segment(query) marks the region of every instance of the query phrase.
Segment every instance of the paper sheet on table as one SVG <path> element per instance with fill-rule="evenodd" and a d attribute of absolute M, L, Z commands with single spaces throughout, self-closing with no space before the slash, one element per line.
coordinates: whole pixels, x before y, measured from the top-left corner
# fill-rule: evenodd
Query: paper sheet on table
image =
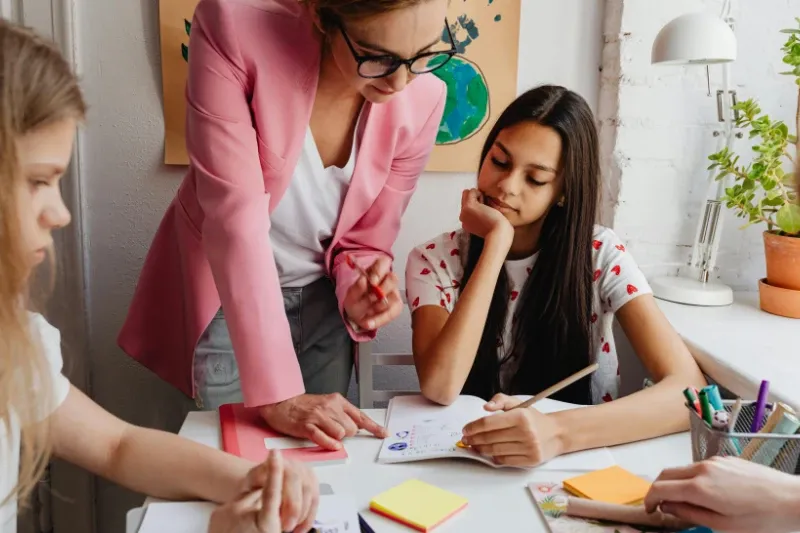
<path fill-rule="evenodd" d="M 166 502 L 162 503 L 152 503 L 147 505 L 144 518 L 137 533 L 207 533 L 210 519 L 216 505 L 208 502 Z"/>
<path fill-rule="evenodd" d="M 149 504 L 146 509 L 144 519 L 137 533 L 207 533 L 210 519 L 216 505 L 208 502 L 165 502 Z M 351 497 L 346 494 L 334 494 L 329 485 L 323 484 L 320 487 L 320 497 L 317 515 L 314 526 L 319 533 L 359 533 L 359 524 L 357 514 L 357 508 Z"/>

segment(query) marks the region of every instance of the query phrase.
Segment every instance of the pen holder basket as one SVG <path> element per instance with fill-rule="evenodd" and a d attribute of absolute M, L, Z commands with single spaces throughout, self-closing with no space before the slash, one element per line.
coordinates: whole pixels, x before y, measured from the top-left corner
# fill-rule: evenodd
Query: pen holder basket
<path fill-rule="evenodd" d="M 743 402 L 740 413 L 731 432 L 710 427 L 696 411 L 690 407 L 690 430 L 693 460 L 700 461 L 715 456 L 735 456 L 768 466 L 789 474 L 800 474 L 800 434 L 787 435 L 750 432 L 755 412 L 755 402 Z M 729 414 L 735 401 L 723 401 L 723 406 Z M 769 414 L 765 414 L 761 423 L 762 427 L 766 421 Z"/>

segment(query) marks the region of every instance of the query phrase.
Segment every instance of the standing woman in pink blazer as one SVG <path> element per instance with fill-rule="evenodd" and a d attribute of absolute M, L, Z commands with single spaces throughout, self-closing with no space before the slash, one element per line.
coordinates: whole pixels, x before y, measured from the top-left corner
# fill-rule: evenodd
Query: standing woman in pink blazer
<path fill-rule="evenodd" d="M 402 305 L 391 263 L 391 250 L 404 212 L 435 141 L 446 98 L 444 83 L 428 73 L 447 62 L 456 50 L 445 19 L 448 0 L 199 0 L 192 23 L 187 91 L 187 145 L 191 166 L 157 232 L 148 255 L 119 342 L 124 351 L 208 409 L 238 401 L 259 408 L 264 419 L 277 430 L 336 450 L 341 439 L 363 428 L 380 437 L 385 431 L 344 399 L 353 366 L 352 342 L 371 339 L 377 329 L 399 315 Z M 387 297 L 381 301 L 368 290 L 367 280 L 346 264 L 349 253 Z"/>

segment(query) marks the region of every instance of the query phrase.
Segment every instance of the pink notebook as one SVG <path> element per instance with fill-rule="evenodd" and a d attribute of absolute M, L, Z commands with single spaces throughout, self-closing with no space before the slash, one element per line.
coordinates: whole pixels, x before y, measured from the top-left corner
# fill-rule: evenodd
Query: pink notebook
<path fill-rule="evenodd" d="M 261 418 L 257 410 L 245 408 L 243 404 L 229 404 L 220 406 L 219 411 L 223 450 L 227 452 L 255 462 L 263 462 L 266 458 L 270 449 L 280 449 L 284 457 L 294 460 L 318 464 L 337 464 L 346 463 L 348 456 L 346 450 L 331 451 L 321 448 L 309 440 L 297 439 L 280 434 L 269 428 Z"/>

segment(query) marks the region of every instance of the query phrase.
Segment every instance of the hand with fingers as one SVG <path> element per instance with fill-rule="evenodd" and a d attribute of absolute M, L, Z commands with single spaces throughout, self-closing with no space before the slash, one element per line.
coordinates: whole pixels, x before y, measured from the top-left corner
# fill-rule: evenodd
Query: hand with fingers
<path fill-rule="evenodd" d="M 460 219 L 463 229 L 467 232 L 473 234 L 486 240 L 497 239 L 507 242 L 510 248 L 514 233 L 513 227 L 506 217 L 499 211 L 488 206 L 484 202 L 483 194 L 477 189 L 467 189 L 462 192 Z"/>
<path fill-rule="evenodd" d="M 325 449 L 336 450 L 342 448 L 341 439 L 353 436 L 361 429 L 365 430 L 377 437 L 384 439 L 387 435 L 386 430 L 371 419 L 341 395 L 337 394 L 317 395 L 306 394 L 294 397 L 279 403 L 260 407 L 261 416 L 271 428 L 281 433 L 295 437 L 308 439 Z"/>
<path fill-rule="evenodd" d="M 280 533 L 284 532 L 305 533 L 311 530 L 317 512 L 319 497 L 317 480 L 313 473 L 305 465 L 284 460 L 278 451 L 271 451 L 266 462 L 252 469 L 248 475 L 240 497 L 217 508 L 211 516 L 208 533 Z"/>
<path fill-rule="evenodd" d="M 399 284 L 397 275 L 391 271 L 391 259 L 384 256 L 376 260 L 369 268 L 365 269 L 367 277 L 361 276 L 350 288 L 346 294 L 343 306 L 347 317 L 360 328 L 371 331 L 375 330 L 387 324 L 399 316 L 403 308 L 402 300 L 398 288 Z M 385 298 L 379 298 L 371 288 L 370 284 L 379 287 L 382 294 Z"/>
<path fill-rule="evenodd" d="M 492 457 L 497 464 L 521 467 L 534 467 L 561 454 L 563 449 L 561 437 L 563 433 L 554 419 L 531 408 L 512 409 L 521 403 L 521 401 L 503 394 L 497 394 L 484 408 L 493 414 L 472 422 L 464 427 L 462 442 L 480 454 Z"/>
<path fill-rule="evenodd" d="M 800 478 L 771 468 L 733 457 L 714 457 L 708 460 L 681 467 L 664 470 L 652 485 L 645 499 L 645 507 L 650 513 L 659 508 L 663 511 L 686 521 L 728 533 L 786 533 L 800 531 Z"/>

